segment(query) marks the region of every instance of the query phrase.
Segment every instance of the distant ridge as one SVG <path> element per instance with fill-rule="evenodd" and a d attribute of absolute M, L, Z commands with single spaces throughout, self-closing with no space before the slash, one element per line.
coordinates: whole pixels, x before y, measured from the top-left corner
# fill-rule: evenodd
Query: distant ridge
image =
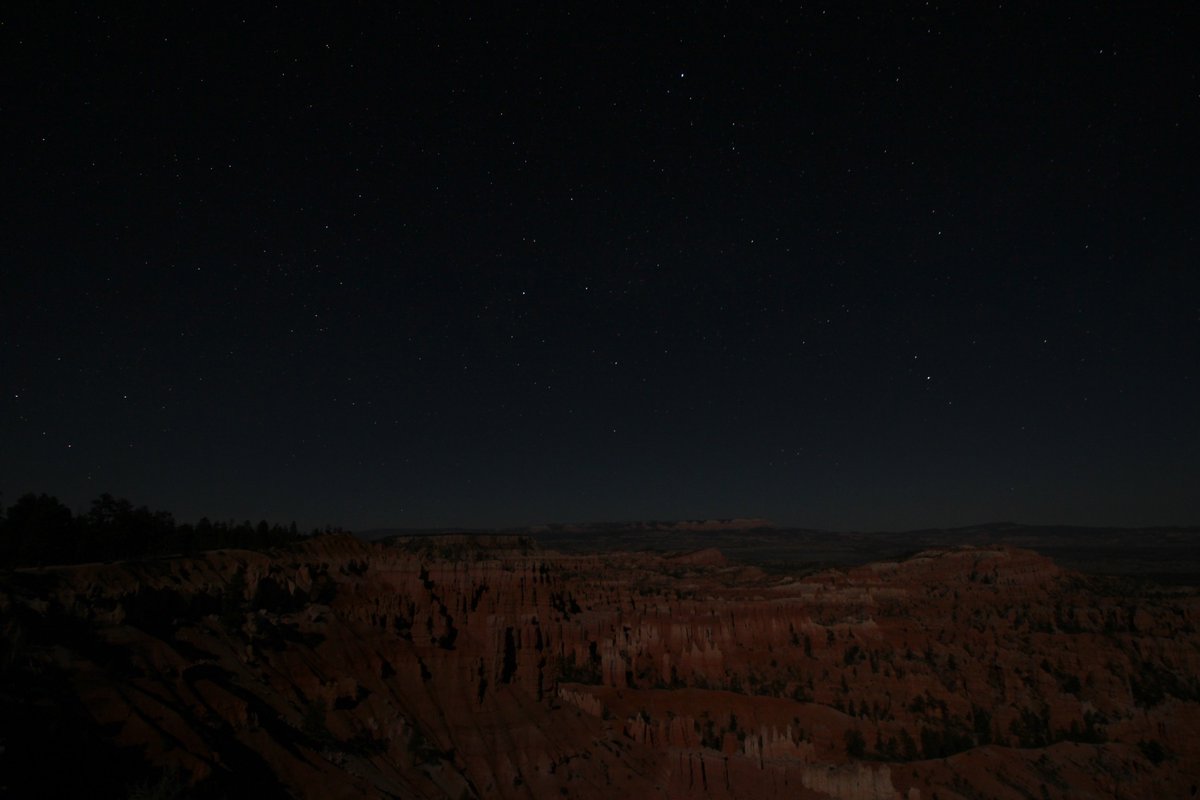
<path fill-rule="evenodd" d="M 395 527 L 361 530 L 354 533 L 361 539 L 374 540 L 400 535 L 407 536 L 459 534 L 580 535 L 611 533 L 716 533 L 752 531 L 811 535 L 897 537 L 934 544 L 980 538 L 1069 537 L 1140 533 L 1200 535 L 1200 525 L 1150 525 L 1130 527 L 1062 524 L 1033 524 L 1010 521 L 998 521 L 951 527 L 930 527 L 906 529 L 820 529 L 778 525 L 769 518 L 731 518 L 675 520 L 647 520 L 551 523 L 506 527 Z"/>
<path fill-rule="evenodd" d="M 584 533 L 616 530 L 627 531 L 647 531 L 726 532 L 756 530 L 774 530 L 778 527 L 770 520 L 762 518 L 730 518 L 728 519 L 706 519 L 661 521 L 657 520 L 641 521 L 585 523 L 553 523 L 527 528 L 532 533 Z"/>
<path fill-rule="evenodd" d="M 872 561 L 902 557 L 924 548 L 999 545 L 1034 550 L 1067 567 L 1094 574 L 1138 576 L 1172 584 L 1200 585 L 1200 526 L 1149 526 L 1130 528 L 1072 525 L 1034 525 L 1002 520 L 965 526 L 894 531 L 837 531 L 783 527 L 762 518 L 733 518 L 727 519 L 577 523 L 555 523 L 497 530 L 437 529 L 384 529 L 358 532 L 358 537 L 372 541 L 396 536 L 415 537 L 426 536 L 503 534 L 529 537 L 548 550 L 572 553 L 627 551 L 650 551 L 679 555 L 714 549 L 732 562 L 757 565 L 779 570 L 810 569 L 818 565 L 847 567 Z"/>
<path fill-rule="evenodd" d="M 440 535 L 460 533 L 472 534 L 495 533 L 541 535 L 588 535 L 617 532 L 626 533 L 667 533 L 671 532 L 690 533 L 710 533 L 752 531 L 778 531 L 778 526 L 767 518 L 729 518 L 723 519 L 662 520 L 558 523 L 552 523 L 504 528 L 460 528 L 452 527 L 430 528 L 385 528 L 364 530 L 356 532 L 357 537 L 370 541 L 396 536 Z"/>

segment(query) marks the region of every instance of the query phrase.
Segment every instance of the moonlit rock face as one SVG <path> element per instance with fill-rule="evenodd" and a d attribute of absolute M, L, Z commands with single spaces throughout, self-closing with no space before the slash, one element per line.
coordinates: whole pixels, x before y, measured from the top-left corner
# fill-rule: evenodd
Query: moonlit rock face
<path fill-rule="evenodd" d="M 1038 786 L 1051 771 L 1064 797 L 1104 796 L 1117 769 L 1129 796 L 1185 796 L 1200 764 L 1199 599 L 1195 593 L 1137 594 L 1134 586 L 1064 571 L 1032 552 L 1001 547 L 932 549 L 913 558 L 792 578 L 730 563 L 715 549 L 665 557 L 647 553 L 561 556 L 520 537 L 421 537 L 371 544 L 343 536 L 322 536 L 270 555 L 230 550 L 187 559 L 47 569 L 3 585 L 0 615 L 9 642 L 23 626 L 90 632 L 52 646 L 32 640 L 21 658 L 34 669 L 58 663 L 101 740 L 135 745 L 151 765 L 178 765 L 193 779 L 216 787 L 242 785 L 249 770 L 294 795 L 492 796 L 757 797 L 907 798 L 951 795 L 962 779 L 993 797 L 1013 797 L 1012 784 Z M 70 714 L 65 706 L 40 709 L 43 719 Z"/>

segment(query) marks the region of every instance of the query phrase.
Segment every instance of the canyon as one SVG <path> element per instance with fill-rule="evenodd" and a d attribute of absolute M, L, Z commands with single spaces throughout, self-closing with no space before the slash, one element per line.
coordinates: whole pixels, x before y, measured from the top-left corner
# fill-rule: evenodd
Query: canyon
<path fill-rule="evenodd" d="M 91 797 L 123 797 L 153 787 L 178 787 L 178 796 L 474 798 L 757 797 L 872 799 L 1196 797 L 1200 774 L 1200 594 L 1196 589 L 1074 572 L 1031 550 L 1007 546 L 933 547 L 902 558 L 809 572 L 770 571 L 728 559 L 721 551 L 561 553 L 524 536 L 456 535 L 398 537 L 369 542 L 347 535 L 323 535 L 271 551 L 219 550 L 188 557 L 15 570 L 0 578 L 0 714 L 0 791 L 16 796 L 58 796 L 86 788 Z"/>

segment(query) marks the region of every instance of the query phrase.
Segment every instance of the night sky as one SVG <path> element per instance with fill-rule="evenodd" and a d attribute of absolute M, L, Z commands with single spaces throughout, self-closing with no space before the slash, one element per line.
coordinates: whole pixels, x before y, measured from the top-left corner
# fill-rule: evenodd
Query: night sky
<path fill-rule="evenodd" d="M 592 12 L 431 10 L 373 4 L 323 15 L 250 3 L 233 15 L 166 4 L 85 11 L 47 6 L 0 11 L 3 218 L 0 232 L 0 503 L 30 491 L 53 493 L 78 511 L 104 491 L 177 514 L 349 526 L 503 526 L 537 522 L 763 516 L 782 524 L 839 529 L 897 529 L 1002 520 L 1100 525 L 1200 523 L 1200 40 L 1189 5 L 915 4 L 902 12 L 787 4 L 774 10 Z"/>

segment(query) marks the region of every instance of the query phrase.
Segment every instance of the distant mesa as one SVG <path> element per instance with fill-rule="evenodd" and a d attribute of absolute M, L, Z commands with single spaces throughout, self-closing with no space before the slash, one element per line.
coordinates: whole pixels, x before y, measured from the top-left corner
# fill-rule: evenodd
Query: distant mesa
<path fill-rule="evenodd" d="M 542 548 L 572 554 L 625 551 L 656 552 L 666 555 L 716 549 L 733 562 L 752 564 L 775 571 L 811 571 L 820 567 L 853 567 L 869 561 L 903 558 L 924 549 L 966 544 L 987 547 L 1000 545 L 1031 549 L 1055 559 L 1061 566 L 1090 573 L 1131 576 L 1174 585 L 1200 586 L 1200 526 L 1176 527 L 1119 528 L 991 522 L 951 528 L 926 528 L 911 530 L 831 530 L 779 525 L 766 518 L 743 518 L 552 523 L 505 529 L 382 529 L 357 532 L 359 539 L 381 542 L 398 537 L 433 537 L 441 541 L 450 535 L 512 535 L 528 537 Z"/>
<path fill-rule="evenodd" d="M 707 548 L 685 553 L 668 558 L 670 563 L 700 566 L 721 567 L 728 565 L 729 561 L 721 551 L 716 548 Z"/>
<path fill-rule="evenodd" d="M 732 533 L 752 531 L 774 531 L 780 529 L 773 521 L 763 518 L 730 518 L 724 519 L 660 520 L 554 523 L 502 528 L 478 528 L 456 527 L 428 528 L 386 528 L 362 530 L 355 534 L 368 542 L 399 536 L 500 533 L 533 535 L 538 536 L 551 535 L 587 536 L 615 533 Z"/>
<path fill-rule="evenodd" d="M 773 530 L 777 527 L 771 520 L 760 518 L 731 518 L 727 519 L 706 519 L 661 521 L 657 520 L 640 521 L 580 523 L 555 523 L 539 526 L 532 526 L 529 530 L 533 533 L 545 532 L 550 533 L 589 533 L 609 530 L 659 532 L 677 531 L 682 532 L 732 532 L 756 530 Z"/>

